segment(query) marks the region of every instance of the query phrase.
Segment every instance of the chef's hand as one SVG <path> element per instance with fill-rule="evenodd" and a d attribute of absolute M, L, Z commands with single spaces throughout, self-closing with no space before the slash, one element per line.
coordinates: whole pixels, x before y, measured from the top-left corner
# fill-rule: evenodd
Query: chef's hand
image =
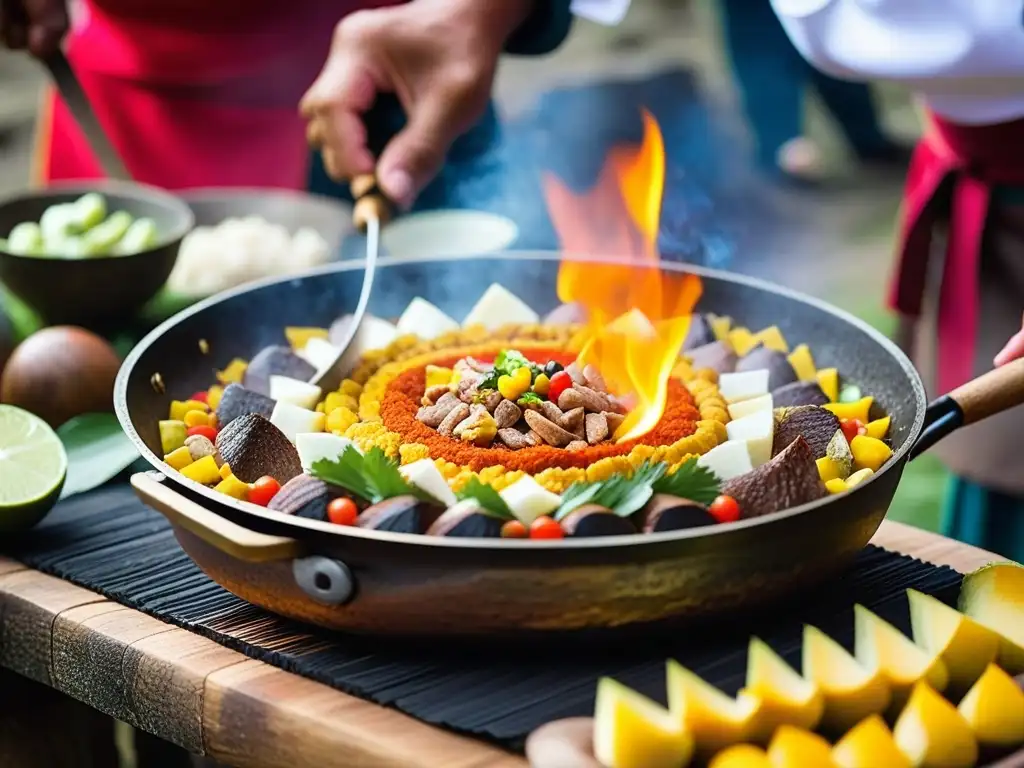
<path fill-rule="evenodd" d="M 1022 322 L 1022 330 L 1015 334 L 995 357 L 994 362 L 995 366 L 1001 366 L 1020 358 L 1024 356 L 1024 322 Z"/>
<path fill-rule="evenodd" d="M 68 28 L 68 14 L 65 0 L 0 0 L 0 42 L 12 49 L 28 49 L 35 57 L 44 58 L 57 51 Z"/>
<path fill-rule="evenodd" d="M 309 122 L 307 135 L 312 146 L 321 148 L 326 171 L 338 181 L 376 170 L 380 187 L 387 196 L 406 208 L 440 169 L 451 143 L 479 119 L 488 103 L 499 56 L 508 37 L 525 21 L 536 0 L 414 0 L 397 6 L 357 12 L 345 17 L 335 28 L 331 51 L 321 74 L 302 100 L 301 112 Z M 371 153 L 362 117 L 381 93 L 395 93 L 407 115 L 407 126 L 388 143 L 377 163 Z"/>

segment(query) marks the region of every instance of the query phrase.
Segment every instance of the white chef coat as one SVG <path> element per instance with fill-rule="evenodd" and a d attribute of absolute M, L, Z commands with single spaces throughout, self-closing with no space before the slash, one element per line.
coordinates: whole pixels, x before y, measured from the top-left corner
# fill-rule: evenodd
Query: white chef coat
<path fill-rule="evenodd" d="M 931 110 L 952 121 L 968 125 L 998 123 L 1024 116 L 1024 0 L 770 0 L 791 39 L 806 59 L 824 72 L 845 79 L 872 81 L 886 80 L 903 84 L 915 90 Z M 629 0 L 573 0 L 576 14 L 609 24 L 618 23 L 628 10 Z"/>

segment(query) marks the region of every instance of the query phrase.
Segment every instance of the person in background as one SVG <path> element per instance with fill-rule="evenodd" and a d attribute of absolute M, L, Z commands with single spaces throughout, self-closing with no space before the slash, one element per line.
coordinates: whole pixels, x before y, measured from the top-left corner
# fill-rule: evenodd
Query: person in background
<path fill-rule="evenodd" d="M 804 99 L 809 88 L 814 88 L 842 131 L 857 161 L 867 165 L 904 168 L 910 156 L 909 149 L 887 137 L 883 131 L 868 84 L 838 80 L 809 65 L 794 47 L 773 11 L 769 0 L 720 0 L 725 37 L 734 77 L 756 145 L 756 158 L 759 168 L 773 175 L 781 174 L 784 179 L 807 183 L 818 181 L 823 171 L 821 153 L 814 141 L 804 135 Z"/>
<path fill-rule="evenodd" d="M 135 180 L 172 189 L 242 186 L 304 189 L 310 179 L 310 153 L 297 104 L 322 68 L 321 102 L 341 111 L 353 93 L 342 80 L 357 72 L 368 89 L 386 91 L 375 106 L 359 103 L 367 121 L 349 127 L 372 139 L 376 150 L 395 137 L 394 147 L 381 157 L 387 178 L 381 185 L 398 200 L 409 203 L 440 165 L 449 146 L 482 119 L 477 136 L 469 135 L 461 141 L 480 152 L 494 132 L 489 96 L 498 57 L 504 51 L 528 54 L 550 52 L 565 38 L 570 26 L 569 0 L 554 2 L 535 0 L 336 0 L 295 0 L 284 11 L 276 0 L 217 2 L 190 0 L 150 3 L 126 0 L 58 0 L 4 0 L 0 5 L 0 34 L 7 45 L 45 58 L 64 41 L 68 57 L 107 132 Z M 99 165 L 62 100 L 49 91 L 40 118 L 38 177 L 41 182 L 101 177 Z M 420 116 L 405 125 L 400 102 L 423 115 L 433 108 L 439 93 L 459 104 L 458 119 L 442 124 Z"/>

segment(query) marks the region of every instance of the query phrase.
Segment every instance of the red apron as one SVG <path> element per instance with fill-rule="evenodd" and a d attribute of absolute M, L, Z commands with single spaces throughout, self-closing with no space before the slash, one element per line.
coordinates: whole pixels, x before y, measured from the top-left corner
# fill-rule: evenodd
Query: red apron
<path fill-rule="evenodd" d="M 906 183 L 896 273 L 889 295 L 889 306 L 906 317 L 917 318 L 922 312 L 934 231 L 944 209 L 943 187 L 951 185 L 948 238 L 937 317 L 937 391 L 947 392 L 971 378 L 979 323 L 979 270 L 982 244 L 994 187 L 1000 185 L 1024 187 L 1024 119 L 989 126 L 962 126 L 930 114 L 927 129 L 914 154 Z"/>

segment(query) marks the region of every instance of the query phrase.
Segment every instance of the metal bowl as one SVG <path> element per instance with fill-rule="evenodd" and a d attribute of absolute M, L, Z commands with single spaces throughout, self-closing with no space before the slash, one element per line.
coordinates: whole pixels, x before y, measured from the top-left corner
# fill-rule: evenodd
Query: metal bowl
<path fill-rule="evenodd" d="M 148 217 L 156 222 L 161 238 L 156 246 L 132 255 L 82 258 L 47 258 L 16 255 L 0 249 L 0 282 L 38 314 L 47 325 L 68 324 L 92 327 L 114 323 L 131 317 L 161 289 L 173 269 L 182 240 L 193 227 L 194 218 L 189 206 L 170 193 L 144 185 L 106 181 L 90 181 L 61 184 L 39 191 L 21 193 L 0 203 L 0 237 L 5 237 L 19 223 L 39 220 L 46 209 L 53 205 L 70 202 L 89 192 L 99 192 L 106 197 L 111 211 L 126 211 L 134 217 Z"/>

